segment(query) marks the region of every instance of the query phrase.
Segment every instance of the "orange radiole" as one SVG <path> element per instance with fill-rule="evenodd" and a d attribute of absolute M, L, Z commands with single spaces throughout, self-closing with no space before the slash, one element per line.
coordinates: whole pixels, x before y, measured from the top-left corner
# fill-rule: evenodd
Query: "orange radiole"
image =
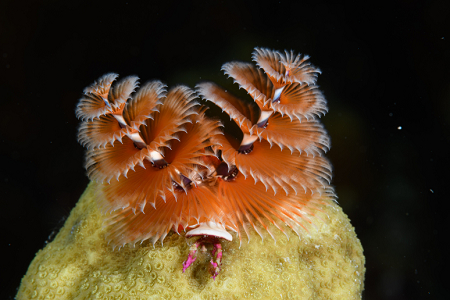
<path fill-rule="evenodd" d="M 283 53 L 257 47 L 253 53 L 255 63 L 231 62 L 223 65 L 222 70 L 252 97 L 247 100 L 241 99 L 213 83 L 205 82 L 198 84 L 195 91 L 185 86 L 177 86 L 169 89 L 159 81 L 151 81 L 138 88 L 138 78 L 132 75 L 117 82 L 118 74 L 106 74 L 85 90 L 76 110 L 77 117 L 81 120 L 78 137 L 80 143 L 87 148 L 85 166 L 90 179 L 102 183 L 101 192 L 97 197 L 100 208 L 106 213 L 107 238 L 114 247 L 150 240 L 153 244 L 164 239 L 170 231 L 187 230 L 186 236 L 203 236 L 196 243 L 184 265 L 184 270 L 195 260 L 196 250 L 204 243 L 214 243 L 213 278 L 218 275 L 221 259 L 220 239 L 232 240 L 234 233 L 241 239 L 242 235 L 250 230 L 255 230 L 262 236 L 261 227 L 274 237 L 267 224 L 271 223 L 285 233 L 288 226 L 299 235 L 311 226 L 323 206 L 335 198 L 333 189 L 330 185 L 332 167 L 323 155 L 330 147 L 330 140 L 319 119 L 327 110 L 326 101 L 315 83 L 320 71 L 309 63 L 307 56 L 296 55 L 293 51 Z M 208 118 L 205 114 L 206 109 L 197 96 L 218 106 L 236 123 L 239 130 L 231 130 L 215 119 Z"/>

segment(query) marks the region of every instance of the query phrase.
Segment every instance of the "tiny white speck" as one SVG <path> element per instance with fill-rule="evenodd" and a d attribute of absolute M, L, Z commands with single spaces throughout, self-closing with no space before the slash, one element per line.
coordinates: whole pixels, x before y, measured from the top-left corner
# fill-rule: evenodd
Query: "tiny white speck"
<path fill-rule="evenodd" d="M 398 128 L 398 130 L 402 130 L 402 126 L 398 126 L 397 130 Z"/>
<path fill-rule="evenodd" d="M 431 193 L 435 193 L 434 192 L 431 188 L 430 191 Z"/>

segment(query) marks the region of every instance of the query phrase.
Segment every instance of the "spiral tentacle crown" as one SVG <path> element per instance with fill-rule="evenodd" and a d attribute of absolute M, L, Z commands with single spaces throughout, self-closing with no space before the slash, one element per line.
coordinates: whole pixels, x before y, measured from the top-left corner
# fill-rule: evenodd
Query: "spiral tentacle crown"
<path fill-rule="evenodd" d="M 207 235 L 230 240 L 234 231 L 241 240 L 244 232 L 255 230 L 263 237 L 267 234 L 274 236 L 268 227 L 269 222 L 287 235 L 289 227 L 299 235 L 312 229 L 315 221 L 324 219 L 321 208 L 336 199 L 331 185 L 332 167 L 323 154 L 330 149 L 330 139 L 319 119 L 327 110 L 326 101 L 315 83 L 320 71 L 310 64 L 307 56 L 297 55 L 292 51 L 284 53 L 257 47 L 253 53 L 255 63 L 231 62 L 223 65 L 222 70 L 250 95 L 247 100 L 238 98 L 212 82 L 203 82 L 197 85 L 196 92 L 185 86 L 177 86 L 169 89 L 159 81 L 151 81 L 138 88 L 138 78 L 132 75 L 117 82 L 118 74 L 106 74 L 85 90 L 76 110 L 76 115 L 81 121 L 78 137 L 80 143 L 87 148 L 85 165 L 89 178 L 102 184 L 99 206 L 106 213 L 107 239 L 116 247 L 150 239 L 153 244 L 158 240 L 162 242 L 170 231 L 188 230 L 188 236 Z M 204 103 L 197 96 L 220 107 L 236 123 L 240 130 L 233 132 L 219 121 L 206 116 Z"/>

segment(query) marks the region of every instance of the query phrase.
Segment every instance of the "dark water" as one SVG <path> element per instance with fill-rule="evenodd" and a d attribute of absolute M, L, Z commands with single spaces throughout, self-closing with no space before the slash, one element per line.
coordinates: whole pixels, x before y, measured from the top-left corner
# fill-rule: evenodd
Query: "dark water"
<path fill-rule="evenodd" d="M 318 81 L 327 98 L 330 110 L 322 119 L 332 138 L 332 148 L 328 155 L 334 166 L 334 183 L 342 206 L 351 219 L 365 250 L 367 265 L 365 299 L 443 299 L 450 289 L 442 279 L 448 266 L 444 244 L 447 235 L 445 203 L 447 199 L 448 147 L 450 104 L 450 1 L 430 1 L 420 4 L 409 1 L 395 1 L 388 4 L 327 4 L 322 1 L 297 2 L 279 1 L 256 2 L 194 1 L 190 4 L 174 1 L 137 3 L 124 1 L 106 6 L 95 5 L 88 1 L 39 1 L 27 2 L 1 1 L 0 7 L 1 175 L 1 250 L 1 299 L 12 299 L 30 261 L 60 227 L 88 183 L 83 167 L 83 150 L 76 140 L 77 122 L 74 109 L 84 87 L 106 72 L 116 72 L 123 76 L 137 74 L 143 81 L 159 78 L 170 86 L 182 83 L 192 87 L 201 80 L 211 80 L 231 89 L 233 83 L 220 72 L 221 64 L 233 60 L 250 61 L 253 48 L 259 46 L 282 50 L 291 49 L 310 55 L 313 63 L 323 71 Z"/>

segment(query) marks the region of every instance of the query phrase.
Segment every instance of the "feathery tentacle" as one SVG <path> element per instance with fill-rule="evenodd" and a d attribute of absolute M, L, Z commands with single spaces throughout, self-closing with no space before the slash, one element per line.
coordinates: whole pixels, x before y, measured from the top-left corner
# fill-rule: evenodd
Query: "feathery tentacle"
<path fill-rule="evenodd" d="M 153 112 L 158 111 L 158 107 L 161 103 L 166 94 L 166 85 L 165 85 L 159 81 L 151 81 L 140 88 L 133 98 L 128 101 L 125 107 L 123 114 L 124 119 L 128 126 L 129 126 L 135 130 L 139 130 L 139 126 L 145 124 L 145 120 L 152 118 Z"/>
<path fill-rule="evenodd" d="M 170 230 L 179 226 L 186 228 L 207 220 L 221 223 L 225 214 L 214 190 L 206 184 L 203 184 L 198 186 L 194 186 L 187 191 L 176 191 L 176 197 L 168 191 L 165 196 L 165 201 L 161 197 L 156 199 L 155 206 L 146 205 L 141 211 L 133 211 L 130 207 L 114 212 L 107 219 L 106 224 L 111 225 L 106 238 L 116 245 L 121 245 L 127 243 L 131 244 L 149 239 L 154 243 L 159 240 L 163 240 Z"/>
<path fill-rule="evenodd" d="M 107 144 L 111 144 L 117 140 L 121 141 L 121 140 L 129 131 L 127 127 L 123 127 L 114 116 L 113 114 L 107 114 L 95 119 L 90 122 L 82 122 L 80 125 L 78 135 L 78 141 L 84 146 L 88 149 L 100 148 L 104 148 Z"/>
<path fill-rule="evenodd" d="M 293 193 L 311 191 L 315 192 L 328 187 L 331 180 L 331 165 L 324 157 L 308 155 L 305 153 L 292 155 L 287 148 L 281 149 L 277 146 L 272 147 L 268 142 L 264 140 L 255 142 L 251 152 L 243 154 L 234 148 L 225 136 L 218 136 L 213 138 L 216 144 L 221 146 L 214 146 L 222 151 L 222 159 L 229 167 L 236 166 L 240 172 L 246 177 L 251 176 L 255 182 L 260 181 L 266 186 L 266 189 L 272 189 L 275 193 L 281 188 L 286 194 Z"/>
<path fill-rule="evenodd" d="M 257 103 L 261 110 L 266 110 L 270 109 L 270 101 L 272 98 L 275 90 L 273 84 L 263 72 L 262 70 L 257 68 L 253 65 L 248 63 L 236 62 L 231 62 L 223 65 L 221 70 L 224 70 L 225 74 L 233 78 L 236 84 L 237 82 L 240 88 L 244 88 L 253 99 Z"/>
<path fill-rule="evenodd" d="M 255 108 L 236 97 L 215 84 L 210 82 L 205 82 L 197 85 L 196 87 L 198 92 L 204 100 L 210 101 L 218 106 L 225 112 L 240 126 L 244 133 L 248 133 L 251 128 L 258 118 L 259 113 L 255 113 Z"/>
<path fill-rule="evenodd" d="M 114 210 L 123 207 L 125 204 L 135 210 L 142 208 L 147 202 L 156 205 L 158 197 L 164 197 L 168 191 L 174 191 L 178 185 L 181 189 L 187 184 L 182 180 L 186 178 L 189 185 L 192 181 L 194 185 L 200 176 L 197 165 L 207 168 L 208 164 L 201 159 L 204 155 L 213 155 L 208 153 L 203 150 L 212 145 L 211 137 L 220 133 L 217 128 L 221 125 L 218 122 L 205 119 L 203 111 L 198 114 L 192 117 L 192 122 L 186 125 L 186 132 L 183 132 L 178 135 L 178 140 L 171 140 L 168 145 L 171 149 L 165 149 L 164 161 L 168 164 L 161 167 L 153 164 L 147 159 L 143 161 L 143 165 L 136 167 L 133 172 L 129 172 L 126 178 L 119 178 L 104 187 L 105 194 L 108 198 L 109 204 L 104 207 L 106 211 Z M 146 149 L 148 154 L 150 150 Z"/>
<path fill-rule="evenodd" d="M 316 85 L 294 83 L 285 87 L 281 93 L 277 101 L 272 103 L 272 109 L 279 112 L 284 115 L 288 115 L 291 119 L 296 117 L 300 120 L 305 119 L 313 119 L 323 116 L 328 110 L 326 101 L 322 94 Z"/>
<path fill-rule="evenodd" d="M 257 128 L 256 131 L 258 135 L 268 141 L 270 144 L 275 143 L 282 149 L 286 147 L 290 149 L 292 153 L 296 150 L 300 152 L 306 152 L 307 154 L 320 155 L 330 149 L 330 139 L 322 124 L 315 120 L 308 121 L 304 120 L 301 122 L 296 118 L 291 120 L 288 116 L 282 116 L 278 113 L 274 113 L 268 120 L 268 122 L 265 128 Z"/>
<path fill-rule="evenodd" d="M 265 71 L 277 90 L 287 84 L 291 84 L 297 82 L 299 83 L 314 84 L 320 71 L 311 65 L 308 60 L 308 56 L 302 57 L 299 53 L 296 57 L 293 51 L 282 53 L 281 52 L 263 48 L 256 48 L 252 56 L 257 65 Z"/>
<path fill-rule="evenodd" d="M 115 81 L 119 74 L 109 73 L 99 78 L 96 82 L 90 86 L 84 89 L 84 95 L 80 100 L 77 106 L 76 113 L 76 117 L 84 121 L 92 120 L 112 111 L 111 105 L 107 99 L 110 88 L 113 81 Z"/>
<path fill-rule="evenodd" d="M 190 116 L 198 114 L 198 108 L 196 109 L 197 102 L 195 101 L 196 95 L 192 90 L 185 86 L 177 86 L 177 87 L 170 89 L 167 95 L 163 100 L 162 106 L 159 109 L 159 113 L 155 113 L 152 119 L 147 119 L 144 124 L 140 126 L 141 135 L 150 150 L 158 151 L 162 147 L 166 146 L 170 140 L 174 139 L 174 135 L 185 130 L 183 126 L 190 122 Z"/>
<path fill-rule="evenodd" d="M 120 143 L 117 139 L 113 144 L 106 144 L 105 148 L 92 149 L 87 151 L 86 156 L 86 161 L 85 165 L 87 170 L 88 177 L 92 180 L 100 182 L 109 182 L 113 178 L 117 179 L 122 175 L 126 175 L 129 170 L 133 168 L 138 164 L 142 164 L 143 160 L 150 154 L 147 148 L 140 149 L 136 148 L 134 142 L 129 137 L 125 136 Z"/>
<path fill-rule="evenodd" d="M 112 85 L 109 91 L 108 96 L 108 101 L 114 109 L 123 108 L 123 104 L 127 102 L 133 92 L 134 92 L 138 85 L 138 76 L 128 76 L 120 81 L 116 84 Z"/>
<path fill-rule="evenodd" d="M 280 63 L 286 68 L 285 79 L 286 83 L 293 83 L 295 82 L 300 83 L 313 84 L 316 82 L 317 78 L 321 71 L 310 64 L 308 60 L 310 56 L 298 54 L 296 56 L 293 50 L 289 51 L 291 52 L 286 51 L 283 53 L 279 52 L 280 59 Z"/>

